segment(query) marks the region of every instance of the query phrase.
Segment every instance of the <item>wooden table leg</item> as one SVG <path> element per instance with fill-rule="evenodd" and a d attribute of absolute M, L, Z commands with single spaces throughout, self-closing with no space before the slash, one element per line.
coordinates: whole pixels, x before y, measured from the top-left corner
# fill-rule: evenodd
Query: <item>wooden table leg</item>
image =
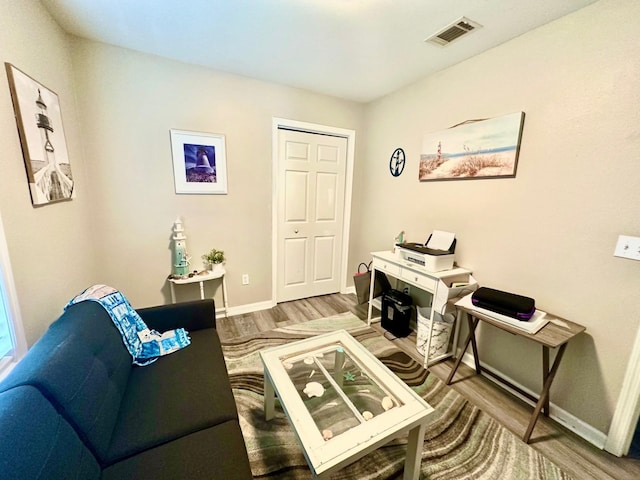
<path fill-rule="evenodd" d="M 264 379 L 264 406 L 265 420 L 267 421 L 271 420 L 274 416 L 275 412 L 275 393 L 273 385 L 266 371 L 265 370 Z"/>
<path fill-rule="evenodd" d="M 229 306 L 228 308 L 227 291 L 226 280 L 226 276 L 224 273 L 222 276 L 222 287 L 223 303 L 225 311 L 225 318 L 228 318 L 228 312 Z"/>
<path fill-rule="evenodd" d="M 471 319 L 468 320 L 470 329 L 473 328 L 472 332 L 471 341 L 473 354 L 474 358 L 475 366 L 477 374 L 481 374 L 482 370 L 480 365 L 477 344 L 475 334 L 475 330 L 480 320 L 474 317 L 475 323 L 472 325 Z"/>
<path fill-rule="evenodd" d="M 467 315 L 467 318 L 469 326 L 469 331 L 462 350 L 460 354 L 456 360 L 452 369 L 445 383 L 448 385 L 450 384 L 456 372 L 469 345 L 469 343 L 473 343 L 473 353 L 476 364 L 476 369 L 479 374 L 481 372 L 477 355 L 477 347 L 475 339 L 475 331 L 480 319 Z"/>
<path fill-rule="evenodd" d="M 542 345 L 543 351 L 543 386 L 546 382 L 549 374 L 549 347 Z M 548 417 L 549 415 L 549 396 L 548 394 L 542 410 L 543 414 Z"/>
<path fill-rule="evenodd" d="M 403 480 L 419 480 L 424 440 L 426 428 L 426 424 L 421 424 L 411 429 L 408 435 L 407 451 L 404 469 Z"/>
<path fill-rule="evenodd" d="M 371 269 L 371 273 L 369 295 L 368 309 L 367 318 L 367 325 L 370 326 L 372 318 L 372 311 L 373 307 L 372 303 L 374 291 L 375 283 L 375 276 L 376 272 L 375 267 Z"/>
<path fill-rule="evenodd" d="M 541 394 L 530 420 L 528 427 L 523 437 L 524 443 L 529 443 L 529 440 L 540 413 L 543 408 L 548 401 L 549 397 L 550 388 L 558 369 L 560 363 L 567 345 L 567 343 L 560 346 L 552 367 L 546 378 Z"/>

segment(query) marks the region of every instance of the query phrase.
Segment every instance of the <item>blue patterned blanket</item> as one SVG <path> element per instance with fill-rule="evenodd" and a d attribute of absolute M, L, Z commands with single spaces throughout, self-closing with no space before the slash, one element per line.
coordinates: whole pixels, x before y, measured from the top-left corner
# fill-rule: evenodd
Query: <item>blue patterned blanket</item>
<path fill-rule="evenodd" d="M 104 285 L 94 285 L 75 297 L 65 306 L 65 310 L 71 306 L 82 301 L 94 301 L 100 303 L 110 316 L 122 337 L 123 342 L 133 358 L 133 364 L 143 366 L 152 363 L 160 356 L 166 355 L 189 345 L 190 339 L 186 330 L 182 328 L 168 331 L 161 334 L 154 330 L 150 330 L 140 316 L 131 306 L 122 293 L 111 287 Z"/>

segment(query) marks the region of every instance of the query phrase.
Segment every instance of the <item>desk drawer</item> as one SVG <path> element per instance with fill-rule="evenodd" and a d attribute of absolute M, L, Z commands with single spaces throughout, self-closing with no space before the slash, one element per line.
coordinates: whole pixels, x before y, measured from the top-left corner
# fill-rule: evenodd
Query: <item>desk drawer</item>
<path fill-rule="evenodd" d="M 373 259 L 373 267 L 378 270 L 386 272 L 393 276 L 397 277 L 400 276 L 401 270 L 402 270 L 400 266 L 380 259 Z"/>
<path fill-rule="evenodd" d="M 435 292 L 436 287 L 437 283 L 437 279 L 426 276 L 414 271 L 404 268 L 401 273 L 401 278 L 418 286 L 432 293 Z"/>

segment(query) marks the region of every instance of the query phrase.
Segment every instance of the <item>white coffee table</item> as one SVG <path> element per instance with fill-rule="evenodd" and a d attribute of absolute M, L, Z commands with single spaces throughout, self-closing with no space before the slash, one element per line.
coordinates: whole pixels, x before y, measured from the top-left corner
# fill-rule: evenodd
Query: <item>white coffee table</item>
<path fill-rule="evenodd" d="M 314 478 L 324 478 L 408 431 L 408 442 L 403 479 L 418 479 L 427 417 L 434 409 L 385 366 L 363 346 L 344 330 L 334 332 L 271 348 L 260 353 L 264 366 L 265 416 L 268 421 L 274 416 L 276 395 L 301 445 Z"/>

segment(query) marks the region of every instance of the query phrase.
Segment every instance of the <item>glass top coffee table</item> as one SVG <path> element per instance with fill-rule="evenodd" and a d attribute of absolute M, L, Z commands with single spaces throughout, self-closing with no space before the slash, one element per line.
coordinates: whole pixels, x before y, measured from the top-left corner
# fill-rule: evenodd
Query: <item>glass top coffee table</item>
<path fill-rule="evenodd" d="M 408 431 L 408 441 L 404 472 L 404 479 L 417 479 L 420 471 L 421 456 L 427 417 L 434 409 L 427 403 L 346 331 L 340 330 L 268 349 L 260 353 L 264 366 L 265 416 L 268 421 L 274 416 L 276 395 L 299 441 L 314 478 L 327 477 L 333 472 L 351 463 Z"/>

